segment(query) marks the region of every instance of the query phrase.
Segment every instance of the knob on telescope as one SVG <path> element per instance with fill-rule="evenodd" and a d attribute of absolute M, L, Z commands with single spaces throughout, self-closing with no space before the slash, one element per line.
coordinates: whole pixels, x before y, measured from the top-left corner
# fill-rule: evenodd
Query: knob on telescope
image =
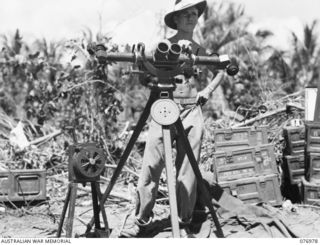
<path fill-rule="evenodd" d="M 228 75 L 232 76 L 236 75 L 239 71 L 239 67 L 235 60 L 236 59 L 231 59 L 230 64 L 226 67 L 226 71 Z"/>
<path fill-rule="evenodd" d="M 87 46 L 87 51 L 90 55 L 94 55 L 96 50 L 96 44 L 94 43 L 89 43 Z"/>
<path fill-rule="evenodd" d="M 102 44 L 97 44 L 93 42 L 94 43 L 89 43 L 87 46 L 87 50 L 90 55 L 92 55 L 96 54 L 97 51 L 105 51 L 108 49 Z"/>

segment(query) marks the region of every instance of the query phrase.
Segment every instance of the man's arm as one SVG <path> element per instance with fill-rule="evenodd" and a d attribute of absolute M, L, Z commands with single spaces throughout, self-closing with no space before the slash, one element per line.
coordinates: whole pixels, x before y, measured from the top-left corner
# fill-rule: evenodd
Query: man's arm
<path fill-rule="evenodd" d="M 220 70 L 217 71 L 214 67 L 210 66 L 208 66 L 208 68 L 211 72 L 211 77 L 212 75 L 211 81 L 203 90 L 198 93 L 197 100 L 198 103 L 202 104 L 206 103 L 213 91 L 217 90 L 216 89 L 221 83 L 224 79 L 224 71 Z M 201 47 L 198 53 L 198 54 L 203 56 L 207 56 L 207 55 L 204 49 Z"/>
<path fill-rule="evenodd" d="M 213 91 L 220 85 L 223 80 L 224 76 L 224 72 L 223 71 L 219 71 L 217 74 L 211 81 L 203 90 L 198 93 L 197 98 L 197 102 L 202 105 L 206 103 L 210 97 Z"/>

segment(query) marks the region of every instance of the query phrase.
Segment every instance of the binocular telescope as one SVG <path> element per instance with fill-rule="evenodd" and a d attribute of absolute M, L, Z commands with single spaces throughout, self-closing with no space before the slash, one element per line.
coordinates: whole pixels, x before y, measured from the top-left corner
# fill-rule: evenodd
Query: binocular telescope
<path fill-rule="evenodd" d="M 145 54 L 144 46 L 143 42 L 138 44 L 137 53 L 133 47 L 132 52 L 124 53 L 117 53 L 107 52 L 106 48 L 103 44 L 99 44 L 95 46 L 88 46 L 88 51 L 91 55 L 95 55 L 98 60 L 100 64 L 105 64 L 108 62 L 121 62 L 144 63 L 144 64 L 149 63 L 154 65 L 155 67 L 167 70 L 170 69 L 175 69 L 183 64 L 184 69 L 190 69 L 187 67 L 191 67 L 195 65 L 204 65 L 213 66 L 217 69 L 225 69 L 228 75 L 233 76 L 237 74 L 239 70 L 238 65 L 226 55 L 202 56 L 194 55 L 190 52 L 184 52 L 183 48 L 177 43 L 170 44 L 166 42 L 160 42 L 157 46 L 156 50 L 150 54 Z"/>
<path fill-rule="evenodd" d="M 174 43 L 169 46 L 169 44 L 165 42 L 160 42 L 157 46 L 157 47 L 154 53 L 154 57 L 155 61 L 177 61 L 182 51 L 182 47 L 179 44 L 175 43 Z"/>

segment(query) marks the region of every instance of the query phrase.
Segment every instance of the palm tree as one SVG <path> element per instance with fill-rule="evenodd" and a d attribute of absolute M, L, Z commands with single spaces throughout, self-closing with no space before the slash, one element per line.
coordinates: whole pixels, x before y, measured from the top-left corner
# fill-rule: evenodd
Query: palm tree
<path fill-rule="evenodd" d="M 315 32 L 317 26 L 317 22 L 315 19 L 309 26 L 307 23 L 304 27 L 304 34 L 302 40 L 299 40 L 298 36 L 293 32 L 291 32 L 291 36 L 292 40 L 290 50 L 288 51 L 274 51 L 268 60 L 266 65 L 268 69 L 268 74 L 275 79 L 280 80 L 282 89 L 287 93 L 293 93 L 307 86 L 314 86 L 319 80 L 319 71 L 320 61 L 319 57 L 320 51 L 318 44 L 318 38 Z"/>
<path fill-rule="evenodd" d="M 294 84 L 292 84 L 294 90 L 302 88 L 308 85 L 315 85 L 318 80 L 319 82 L 319 72 L 320 58 L 319 56 L 320 52 L 318 44 L 318 37 L 316 33 L 316 28 L 318 23 L 315 19 L 310 25 L 306 24 L 304 27 L 304 33 L 303 40 L 299 40 L 296 34 L 292 31 L 292 38 L 293 52 L 291 56 L 290 66 L 292 70 L 292 76 Z"/>
<path fill-rule="evenodd" d="M 1 92 L 5 95 L 1 100 L 1 106 L 7 114 L 15 116 L 21 112 L 20 107 L 22 106 L 22 102 L 24 98 L 25 82 L 28 76 L 26 72 L 26 65 L 28 57 L 29 50 L 29 46 L 24 42 L 19 30 L 17 29 L 12 36 L 1 35 L 2 40 L 1 43 L 2 46 L 0 54 L 1 63 L 0 64 L 0 74 L 1 72 L 0 82 Z"/>
<path fill-rule="evenodd" d="M 219 4 L 215 3 L 208 8 L 207 9 L 204 15 L 204 26 L 202 29 L 203 45 L 209 49 L 213 52 L 226 51 L 222 49 L 224 49 L 227 47 L 233 49 L 234 43 L 240 40 L 248 34 L 247 30 L 246 30 L 251 20 L 245 14 L 243 6 L 233 3 L 229 3 L 223 2 Z"/>
<path fill-rule="evenodd" d="M 252 21 L 245 13 L 244 7 L 238 4 L 228 2 L 216 3 L 208 7 L 204 15 L 204 25 L 202 28 L 202 45 L 206 47 L 210 52 L 223 54 L 226 53 L 234 57 L 237 61 L 241 70 L 235 78 L 226 78 L 222 85 L 223 93 L 218 96 L 226 102 L 220 106 L 224 111 L 229 108 L 235 110 L 241 105 L 246 104 L 250 106 L 256 103 L 260 103 L 261 99 L 260 94 L 264 90 L 268 83 L 264 82 L 265 78 L 265 63 L 268 56 L 274 49 L 263 42 L 272 35 L 272 32 L 265 30 L 260 30 L 253 34 L 248 31 L 248 27 Z M 211 101 L 211 105 L 218 101 Z M 213 100 L 218 95 L 213 95 Z"/>

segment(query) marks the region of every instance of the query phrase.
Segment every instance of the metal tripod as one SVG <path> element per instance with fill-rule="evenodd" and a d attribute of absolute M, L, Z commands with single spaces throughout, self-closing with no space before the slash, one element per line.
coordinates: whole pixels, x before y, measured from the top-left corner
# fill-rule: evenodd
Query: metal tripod
<path fill-rule="evenodd" d="M 181 120 L 179 111 L 176 111 L 175 106 L 178 107 L 173 100 L 173 91 L 176 87 L 171 83 L 166 83 L 164 84 L 160 83 L 152 86 L 150 96 L 143 112 L 127 145 L 120 159 L 107 188 L 103 194 L 100 201 L 100 205 L 104 204 L 108 197 L 129 156 L 132 149 L 146 122 L 151 112 L 151 116 L 155 119 L 156 116 L 162 127 L 165 158 L 165 164 L 169 194 L 169 198 L 171 215 L 171 220 L 173 235 L 173 237 L 180 237 L 180 233 L 178 220 L 177 203 L 174 181 L 172 154 L 172 145 L 170 133 L 170 128 L 175 127 L 179 136 L 182 137 L 182 143 L 186 151 L 187 156 L 189 160 L 197 180 L 198 185 L 201 192 L 201 197 L 206 205 L 209 209 L 217 230 L 217 237 L 224 237 L 222 230 L 214 209 L 212 205 L 209 193 L 204 183 L 189 141 L 186 134 Z M 157 109 L 152 111 L 157 111 L 157 115 L 152 115 L 151 110 L 152 108 L 156 103 Z M 88 227 L 87 232 L 90 230 L 94 220 L 91 220 L 87 227 Z M 174 119 L 168 120 L 166 118 L 172 118 L 172 114 L 176 114 Z"/>
<path fill-rule="evenodd" d="M 103 205 L 99 205 L 99 200 L 101 196 L 101 193 L 99 185 L 97 182 L 91 182 L 92 199 L 93 205 L 94 222 L 95 228 L 95 236 L 100 237 L 109 237 L 109 230 L 106 213 Z M 72 237 L 73 223 L 75 210 L 75 205 L 77 193 L 77 187 L 79 183 L 71 181 L 68 186 L 68 190 L 66 198 L 64 204 L 57 233 L 57 237 L 59 238 L 61 237 L 62 229 L 64 222 L 65 217 L 68 206 L 69 206 L 68 215 L 66 222 L 66 237 Z M 102 228 L 100 224 L 99 211 L 101 211 L 104 223 L 104 228 Z"/>
<path fill-rule="evenodd" d="M 86 185 L 86 183 L 91 183 L 91 190 L 93 210 L 93 220 L 95 227 L 95 231 L 93 235 L 86 232 L 85 236 L 104 237 L 109 237 L 110 230 L 108 225 L 106 213 L 103 205 L 101 205 L 101 191 L 99 183 L 101 173 L 105 170 L 105 157 L 102 150 L 96 147 L 95 143 L 88 143 L 78 144 L 75 133 L 75 130 L 72 126 L 72 136 L 73 134 L 74 145 L 69 146 L 68 151 L 69 161 L 68 165 L 69 173 L 69 180 L 68 189 L 62 212 L 57 233 L 57 237 L 61 237 L 62 230 L 67 210 L 68 208 L 68 216 L 66 222 L 66 237 L 72 237 L 73 224 L 78 185 L 79 184 Z M 104 224 L 103 229 L 101 226 L 99 214 L 100 210 L 101 212 Z"/>

